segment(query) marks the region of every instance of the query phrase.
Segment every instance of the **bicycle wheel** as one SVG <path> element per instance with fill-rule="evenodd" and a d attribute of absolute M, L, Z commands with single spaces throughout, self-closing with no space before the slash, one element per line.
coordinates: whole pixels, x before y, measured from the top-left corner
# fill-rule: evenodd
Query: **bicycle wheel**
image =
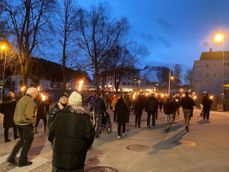
<path fill-rule="evenodd" d="M 107 133 L 111 133 L 112 131 L 112 126 L 111 122 L 108 122 L 107 125 Z"/>

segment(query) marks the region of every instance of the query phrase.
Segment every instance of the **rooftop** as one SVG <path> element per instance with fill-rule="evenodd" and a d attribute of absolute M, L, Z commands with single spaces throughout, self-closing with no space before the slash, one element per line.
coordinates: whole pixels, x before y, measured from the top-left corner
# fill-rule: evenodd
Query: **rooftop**
<path fill-rule="evenodd" d="M 200 60 L 222 60 L 223 58 L 223 51 L 219 51 L 215 52 L 210 51 L 208 52 L 202 52 L 200 58 Z M 229 60 L 229 51 L 224 51 L 224 58 L 225 60 Z"/>

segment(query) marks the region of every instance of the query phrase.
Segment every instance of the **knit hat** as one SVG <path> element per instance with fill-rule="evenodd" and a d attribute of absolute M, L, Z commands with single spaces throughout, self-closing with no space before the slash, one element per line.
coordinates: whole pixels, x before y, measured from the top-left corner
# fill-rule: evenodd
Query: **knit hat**
<path fill-rule="evenodd" d="M 75 91 L 73 92 L 72 92 L 68 100 L 69 105 L 81 105 L 82 103 L 82 96 L 78 93 Z"/>
<path fill-rule="evenodd" d="M 26 94 L 30 95 L 34 94 L 38 94 L 38 90 L 36 88 L 32 87 L 31 87 L 27 89 Z"/>

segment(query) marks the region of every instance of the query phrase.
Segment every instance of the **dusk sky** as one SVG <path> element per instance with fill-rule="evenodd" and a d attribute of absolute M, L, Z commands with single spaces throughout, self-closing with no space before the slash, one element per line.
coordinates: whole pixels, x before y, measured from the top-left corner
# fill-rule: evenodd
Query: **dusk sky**
<path fill-rule="evenodd" d="M 108 9 L 108 14 L 113 18 L 127 17 L 130 24 L 130 31 L 129 38 L 137 43 L 139 57 L 142 57 L 141 64 L 143 67 L 145 64 L 154 65 L 154 62 L 169 63 L 175 64 L 176 63 L 182 64 L 190 68 L 192 67 L 194 60 L 198 60 L 202 51 L 208 51 L 210 47 L 215 51 L 222 50 L 222 45 L 213 42 L 213 34 L 218 31 L 226 33 L 225 40 L 225 50 L 229 50 L 229 0 L 78 0 L 77 2 L 81 5 L 86 8 L 99 3 L 100 2 L 105 3 L 105 5 Z"/>

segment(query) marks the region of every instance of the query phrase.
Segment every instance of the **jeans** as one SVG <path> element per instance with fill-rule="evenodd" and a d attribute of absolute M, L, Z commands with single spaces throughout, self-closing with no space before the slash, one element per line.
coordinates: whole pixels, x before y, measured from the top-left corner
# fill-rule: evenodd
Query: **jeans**
<path fill-rule="evenodd" d="M 150 126 L 150 119 L 152 115 L 152 125 L 155 125 L 156 111 L 148 111 L 147 114 L 147 126 Z"/>
<path fill-rule="evenodd" d="M 189 125 L 190 118 L 192 113 L 192 110 L 190 109 L 183 109 L 184 116 L 185 122 L 185 127 L 188 127 Z"/>
<path fill-rule="evenodd" d="M 141 121 L 142 111 L 135 111 L 135 127 L 138 127 L 136 126 L 140 127 L 141 123 Z"/>
<path fill-rule="evenodd" d="M 23 164 L 27 162 L 28 160 L 27 154 L 28 154 L 30 148 L 34 137 L 33 128 L 32 124 L 28 124 L 30 125 L 17 125 L 18 131 L 19 131 L 20 139 L 14 147 L 8 159 L 9 160 L 14 161 L 17 154 L 22 147 L 21 153 L 19 159 L 19 164 Z"/>
<path fill-rule="evenodd" d="M 126 123 L 124 122 L 118 122 L 118 136 L 122 136 L 122 133 L 125 133 L 125 129 Z M 122 130 L 121 131 L 121 129 L 122 129 Z"/>

